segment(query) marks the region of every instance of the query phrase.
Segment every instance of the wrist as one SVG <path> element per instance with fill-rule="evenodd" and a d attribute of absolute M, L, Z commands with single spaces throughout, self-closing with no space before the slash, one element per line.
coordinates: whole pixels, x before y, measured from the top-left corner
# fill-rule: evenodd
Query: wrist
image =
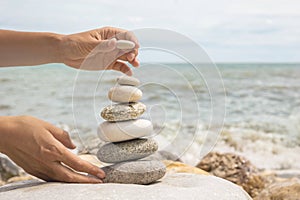
<path fill-rule="evenodd" d="M 63 56 L 62 43 L 64 35 L 53 33 L 49 33 L 47 37 L 48 37 L 49 44 L 49 48 L 51 63 L 63 63 Z"/>
<path fill-rule="evenodd" d="M 20 116 L 0 116 L 0 152 L 6 154 L 7 149 L 9 148 L 9 143 L 10 145 L 11 141 L 15 141 L 19 139 L 14 136 L 15 134 L 14 135 L 16 125 L 16 121 L 17 123 L 19 117 L 22 117 Z"/>

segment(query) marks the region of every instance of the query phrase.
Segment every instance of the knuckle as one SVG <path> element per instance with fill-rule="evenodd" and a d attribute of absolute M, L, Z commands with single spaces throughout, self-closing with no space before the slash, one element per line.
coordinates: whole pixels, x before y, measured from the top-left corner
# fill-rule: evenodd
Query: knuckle
<path fill-rule="evenodd" d="M 91 165 L 89 168 L 90 173 L 98 173 L 99 172 L 99 168 L 97 166 Z"/>
<path fill-rule="evenodd" d="M 68 138 L 69 138 L 69 133 L 67 131 L 63 130 L 62 129 L 62 133 L 63 137 Z"/>
<path fill-rule="evenodd" d="M 78 159 L 74 161 L 74 165 L 77 170 L 83 170 L 84 168 L 85 162 L 82 160 Z"/>
<path fill-rule="evenodd" d="M 69 182 L 75 182 L 75 178 L 74 175 L 73 175 L 69 173 L 64 173 L 63 177 L 62 177 L 64 181 Z"/>
<path fill-rule="evenodd" d="M 51 144 L 44 147 L 43 145 L 40 149 L 41 155 L 44 156 L 48 156 L 48 158 L 56 159 L 57 158 L 62 157 L 64 153 L 58 146 Z"/>

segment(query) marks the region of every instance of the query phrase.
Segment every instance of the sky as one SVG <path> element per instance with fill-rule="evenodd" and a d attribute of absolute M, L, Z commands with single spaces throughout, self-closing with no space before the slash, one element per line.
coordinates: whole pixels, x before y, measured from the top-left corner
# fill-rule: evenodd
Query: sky
<path fill-rule="evenodd" d="M 66 34 L 79 32 L 106 26 L 112 26 L 132 30 L 146 28 L 154 28 L 167 29 L 185 35 L 202 47 L 214 62 L 300 62 L 300 0 L 294 0 L 179 0 L 129 0 L 125 1 L 107 0 L 54 0 L 50 1 L 32 0 L 0 0 L 0 29 L 9 29 L 27 31 L 48 31 Z M 162 53 L 155 52 L 146 56 L 140 55 L 145 60 L 173 61 L 173 57 Z"/>

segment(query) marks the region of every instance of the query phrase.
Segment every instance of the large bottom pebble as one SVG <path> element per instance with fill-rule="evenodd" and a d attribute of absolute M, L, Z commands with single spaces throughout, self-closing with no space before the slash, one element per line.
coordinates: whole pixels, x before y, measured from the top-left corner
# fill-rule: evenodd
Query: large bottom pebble
<path fill-rule="evenodd" d="M 112 165 L 104 167 L 102 169 L 106 174 L 106 176 L 104 180 L 103 178 L 104 183 L 112 183 L 135 184 L 149 184 L 154 182 L 158 180 L 164 176 L 166 172 L 166 168 L 164 164 L 159 161 L 140 160 L 136 161 L 119 163 Z"/>

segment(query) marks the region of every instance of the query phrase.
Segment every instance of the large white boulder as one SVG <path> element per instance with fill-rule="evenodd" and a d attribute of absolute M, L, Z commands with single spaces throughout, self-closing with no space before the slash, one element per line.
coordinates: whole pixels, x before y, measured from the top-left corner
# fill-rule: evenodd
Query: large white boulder
<path fill-rule="evenodd" d="M 148 185 L 118 184 L 78 184 L 56 183 L 46 183 L 35 181 L 29 181 L 0 187 L 0 194 L 1 200 L 11 200 L 16 199 L 29 200 L 51 200 L 55 199 L 76 200 L 80 200 L 84 199 L 93 200 L 99 199 L 104 200 L 155 200 L 159 199 L 164 200 L 178 200 L 191 199 L 216 200 L 247 200 L 251 199 L 245 191 L 240 187 L 228 181 L 214 176 L 182 173 L 178 173 L 174 174 L 168 174 L 159 182 L 154 184 Z"/>

